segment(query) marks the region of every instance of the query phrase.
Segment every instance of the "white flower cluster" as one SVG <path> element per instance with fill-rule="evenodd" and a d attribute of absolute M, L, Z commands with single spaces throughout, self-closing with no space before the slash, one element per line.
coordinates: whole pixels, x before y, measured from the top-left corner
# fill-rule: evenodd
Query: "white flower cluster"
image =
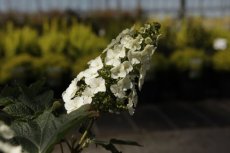
<path fill-rule="evenodd" d="M 7 153 L 21 153 L 22 151 L 22 150 L 21 146 L 14 146 L 6 142 L 4 142 L 0 140 L 0 152 Z M 6 125 L 1 121 L 0 122 L 0 137 L 2 137 L 2 138 L 7 140 L 13 138 L 14 134 L 14 132 Z"/>
<path fill-rule="evenodd" d="M 81 106 L 85 104 L 91 104 L 96 109 L 100 111 L 118 112 L 125 109 L 129 110 L 130 114 L 133 114 L 137 103 L 137 93 L 136 88 L 138 87 L 140 91 L 144 81 L 146 72 L 149 68 L 151 58 L 156 48 L 156 44 L 158 36 L 159 24 L 147 24 L 143 27 L 138 30 L 133 28 L 125 30 L 114 39 L 107 47 L 100 56 L 95 59 L 88 62 L 89 68 L 79 73 L 77 77 L 73 80 L 62 96 L 65 103 L 65 107 L 68 113 L 69 113 L 77 109 Z"/>

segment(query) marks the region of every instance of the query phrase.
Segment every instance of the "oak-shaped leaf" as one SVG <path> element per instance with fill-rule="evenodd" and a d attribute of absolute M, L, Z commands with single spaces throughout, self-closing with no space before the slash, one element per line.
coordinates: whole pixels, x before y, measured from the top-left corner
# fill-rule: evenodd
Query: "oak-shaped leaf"
<path fill-rule="evenodd" d="M 57 117 L 50 111 L 49 110 L 45 111 L 40 115 L 36 118 L 30 121 L 24 122 L 26 121 L 15 121 L 11 124 L 11 128 L 15 131 L 15 135 L 14 139 L 16 143 L 20 144 L 23 148 L 25 152 L 34 153 L 50 153 L 56 143 L 60 142 L 61 138 L 62 140 L 68 131 L 69 132 L 72 128 L 76 128 L 80 126 L 84 121 L 96 115 L 96 113 L 92 111 L 89 111 L 89 105 L 85 105 L 69 114 L 64 114 Z"/>

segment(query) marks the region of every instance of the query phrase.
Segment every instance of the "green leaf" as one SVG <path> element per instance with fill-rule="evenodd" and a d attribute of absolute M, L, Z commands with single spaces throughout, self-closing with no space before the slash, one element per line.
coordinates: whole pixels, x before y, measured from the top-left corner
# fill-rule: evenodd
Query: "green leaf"
<path fill-rule="evenodd" d="M 43 79 L 38 81 L 34 83 L 32 83 L 29 87 L 29 88 L 31 95 L 36 95 L 42 90 L 44 85 L 45 85 L 45 80 Z"/>
<path fill-rule="evenodd" d="M 121 140 L 117 139 L 112 139 L 108 142 L 107 141 L 103 141 L 93 140 L 93 141 L 96 145 L 100 145 L 101 146 L 107 150 L 111 151 L 113 153 L 122 153 L 115 147 L 116 143 L 118 145 L 125 145 L 140 146 L 138 147 L 143 146 L 134 141 Z"/>
<path fill-rule="evenodd" d="M 10 105 L 9 105 L 5 107 L 4 107 L 3 111 L 8 114 L 12 117 L 16 119 L 16 120 L 25 119 L 23 120 L 32 119 L 34 114 L 33 110 L 32 110 L 28 107 L 25 105 L 21 103 L 15 103 Z"/>
<path fill-rule="evenodd" d="M 1 97 L 9 97 L 18 96 L 19 92 L 18 88 L 16 87 L 5 86 L 2 90 L 0 94 Z"/>
<path fill-rule="evenodd" d="M 46 111 L 39 116 L 35 119 L 27 122 L 21 122 L 16 121 L 11 124 L 11 128 L 15 131 L 15 139 L 18 143 L 22 145 L 23 149 L 29 152 L 38 153 L 50 153 L 52 150 L 55 144 L 61 140 L 66 134 L 68 131 L 74 127 L 78 127 L 86 120 L 96 115 L 96 113 L 91 111 L 89 111 L 89 105 L 85 105 L 69 114 L 67 114 L 57 117 L 53 115 L 51 111 Z"/>
<path fill-rule="evenodd" d="M 43 111 L 44 109 L 49 107 L 52 103 L 53 95 L 53 91 L 50 90 L 46 91 L 39 91 L 41 90 L 39 86 L 36 92 L 35 88 L 34 90 L 33 88 L 37 87 L 39 85 L 35 85 L 33 86 L 27 87 L 23 85 L 19 86 L 18 87 L 21 93 L 18 99 L 20 99 L 18 100 L 26 105 L 26 106 L 30 108 L 35 112 Z"/>
<path fill-rule="evenodd" d="M 112 139 L 111 138 L 110 143 L 114 144 L 125 145 L 130 145 L 142 147 L 143 146 L 138 143 L 134 141 L 126 140 Z"/>
<path fill-rule="evenodd" d="M 104 141 L 100 141 L 94 140 L 93 142 L 97 145 L 99 145 L 109 151 L 111 151 L 111 153 L 123 153 L 119 151 L 116 147 L 116 146 L 111 143 Z"/>
<path fill-rule="evenodd" d="M 13 118 L 15 118 L 15 120 L 29 120 L 36 117 L 52 106 L 53 98 L 53 91 L 49 90 L 44 90 L 44 82 L 43 80 L 32 84 L 28 87 L 24 85 L 18 83 L 16 87 L 5 87 L 2 91 L 0 97 L 0 107 L 2 107 L 4 112 L 8 114 Z"/>
<path fill-rule="evenodd" d="M 0 107 L 4 107 L 8 105 L 13 103 L 13 100 L 11 98 L 7 97 L 3 97 L 1 98 L 0 99 Z"/>
<path fill-rule="evenodd" d="M 122 153 L 122 152 L 118 150 L 115 146 L 116 145 L 114 145 L 110 143 L 106 145 L 102 145 L 102 147 L 103 147 L 107 150 L 111 151 L 113 153 Z"/>

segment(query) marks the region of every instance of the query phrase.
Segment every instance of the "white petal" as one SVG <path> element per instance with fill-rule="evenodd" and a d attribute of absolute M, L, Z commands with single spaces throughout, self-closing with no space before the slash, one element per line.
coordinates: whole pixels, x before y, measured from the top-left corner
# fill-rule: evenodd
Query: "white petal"
<path fill-rule="evenodd" d="M 147 44 L 151 44 L 152 43 L 152 39 L 150 37 L 146 37 L 148 38 L 145 38 L 145 43 Z"/>
<path fill-rule="evenodd" d="M 127 74 L 133 70 L 133 68 L 130 62 L 129 61 L 125 61 L 125 63 L 124 61 L 122 65 L 124 66 L 124 70 L 125 70 Z"/>
<path fill-rule="evenodd" d="M 113 79 L 124 78 L 127 74 L 133 70 L 133 68 L 130 62 L 128 61 L 126 61 L 116 67 L 112 68 L 111 71 L 111 76 Z"/>
<path fill-rule="evenodd" d="M 129 103 L 133 103 L 133 106 L 136 107 L 138 100 L 137 93 L 135 89 L 136 88 L 132 88 L 132 93 L 130 95 L 129 99 Z"/>
<path fill-rule="evenodd" d="M 118 85 L 121 86 L 121 87 L 123 91 L 127 91 L 127 90 L 132 88 L 133 86 L 133 85 L 130 79 L 128 79 L 130 78 L 126 76 L 125 78 L 118 81 Z"/>
<path fill-rule="evenodd" d="M 132 43 L 132 48 L 130 49 L 135 50 L 140 50 L 141 48 L 141 44 L 143 40 L 143 37 L 140 35 L 138 35 Z"/>
<path fill-rule="evenodd" d="M 110 70 L 111 72 L 111 77 L 114 79 L 118 79 L 120 77 L 120 73 L 121 65 L 119 65 L 115 67 Z"/>
<path fill-rule="evenodd" d="M 76 110 L 82 106 L 86 104 L 90 104 L 92 102 L 92 98 L 87 96 L 83 96 L 79 97 L 76 97 L 72 100 L 71 100 L 64 105 L 67 111 L 67 113 L 71 113 L 72 111 Z"/>
<path fill-rule="evenodd" d="M 125 35 L 121 40 L 120 43 L 125 46 L 131 42 L 132 40 L 133 42 L 133 38 L 129 35 Z"/>
<path fill-rule="evenodd" d="M 144 83 L 146 72 L 146 70 L 144 66 L 142 66 L 140 70 L 140 74 L 138 84 L 139 91 L 140 90 L 142 89 L 143 82 Z"/>
<path fill-rule="evenodd" d="M 101 77 L 97 78 L 93 78 L 85 80 L 85 83 L 90 86 L 90 87 L 93 91 L 94 95 L 95 94 L 99 92 L 105 92 L 106 90 L 105 84 L 105 80 Z"/>
<path fill-rule="evenodd" d="M 144 49 L 141 53 L 143 58 L 146 59 L 147 58 L 151 58 L 151 56 L 152 56 L 154 52 L 154 48 L 153 45 L 146 45 Z"/>
<path fill-rule="evenodd" d="M 13 146 L 10 144 L 0 141 L 0 151 L 4 152 L 5 153 L 22 153 L 22 147 L 20 146 Z"/>
<path fill-rule="evenodd" d="M 121 40 L 121 43 L 125 48 L 133 50 L 140 50 L 141 48 L 141 44 L 143 40 L 143 37 L 140 35 L 138 35 L 135 39 L 128 35 L 124 36 Z"/>
<path fill-rule="evenodd" d="M 82 75 L 86 78 L 84 79 L 89 79 L 97 77 L 99 74 L 97 73 L 97 69 L 91 68 L 86 69 L 85 72 L 84 70 Z"/>
<path fill-rule="evenodd" d="M 124 98 L 125 97 L 125 93 L 123 92 L 121 87 L 120 87 L 116 84 L 113 85 L 112 86 L 111 84 L 110 89 L 115 96 L 119 98 Z"/>
<path fill-rule="evenodd" d="M 85 96 L 83 97 L 84 103 L 85 104 L 91 104 L 92 100 L 92 98 L 90 97 Z"/>
<path fill-rule="evenodd" d="M 133 65 L 138 64 L 141 62 L 141 52 L 130 50 L 128 53 L 128 58 L 129 60 Z"/>
<path fill-rule="evenodd" d="M 106 65 L 118 66 L 121 62 L 120 61 L 119 55 L 118 57 L 115 52 L 113 51 L 115 50 L 109 49 L 107 52 L 107 54 L 105 58 L 105 61 Z"/>
<path fill-rule="evenodd" d="M 104 49 L 102 53 L 104 53 L 107 52 L 109 49 L 112 48 L 116 43 L 118 43 L 120 40 L 117 40 L 121 38 L 118 38 L 119 37 L 119 34 L 116 39 L 112 39 L 112 41 L 110 42 L 110 44 L 106 47 L 106 49 Z M 118 39 L 117 39 L 118 38 Z"/>
<path fill-rule="evenodd" d="M 132 115 L 133 115 L 135 110 L 134 107 L 136 107 L 138 98 L 137 99 L 137 94 L 135 88 L 133 88 L 132 92 L 129 97 L 129 100 L 127 106 L 128 110 L 131 116 Z"/>
<path fill-rule="evenodd" d="M 84 77 L 84 71 L 83 71 L 79 73 L 76 78 L 77 78 L 78 82 L 79 81 Z"/>
<path fill-rule="evenodd" d="M 108 50 L 106 55 L 105 60 L 106 65 L 117 66 L 121 63 L 121 60 L 120 59 L 124 57 L 125 57 L 125 48 L 120 45 L 116 45 L 115 47 L 114 45 L 114 49 L 110 49 Z"/>
<path fill-rule="evenodd" d="M 84 101 L 83 97 L 75 97 L 74 99 L 70 100 L 69 101 L 65 103 L 65 106 L 64 104 L 66 111 L 67 109 L 67 113 L 69 113 L 77 109 L 83 105 L 84 105 Z"/>
<path fill-rule="evenodd" d="M 77 82 L 78 79 L 76 78 L 73 80 L 72 80 L 71 84 L 69 86 L 66 90 L 66 91 L 63 92 L 62 97 L 64 102 L 67 102 L 74 97 L 78 89 Z"/>
<path fill-rule="evenodd" d="M 103 64 L 100 56 L 99 56 L 93 60 L 89 61 L 88 63 L 90 68 L 97 70 L 96 71 L 101 69 L 102 67 L 103 69 Z"/>
<path fill-rule="evenodd" d="M 82 93 L 83 96 L 92 97 L 94 96 L 93 89 L 89 87 L 87 87 Z"/>
<path fill-rule="evenodd" d="M 114 59 L 116 58 L 110 59 L 106 58 L 105 61 L 106 65 L 110 65 L 115 67 L 119 65 L 120 65 L 121 62 L 120 59 Z"/>
<path fill-rule="evenodd" d="M 135 111 L 136 110 L 132 107 L 131 106 L 128 110 L 130 115 L 133 115 Z"/>
<path fill-rule="evenodd" d="M 124 98 L 126 96 L 126 92 L 127 90 L 132 88 L 133 86 L 131 80 L 130 81 L 129 77 L 125 77 L 125 78 L 118 81 L 117 84 L 112 85 L 111 84 L 110 89 L 115 96 L 119 98 Z"/>
<path fill-rule="evenodd" d="M 10 139 L 13 138 L 14 134 L 14 132 L 10 129 L 11 128 L 4 123 L 5 122 L 0 121 L 0 136 L 1 136 L 6 139 Z"/>
<path fill-rule="evenodd" d="M 114 47 L 114 51 L 117 57 L 122 58 L 124 58 L 126 54 L 125 49 L 123 45 L 115 45 Z"/>

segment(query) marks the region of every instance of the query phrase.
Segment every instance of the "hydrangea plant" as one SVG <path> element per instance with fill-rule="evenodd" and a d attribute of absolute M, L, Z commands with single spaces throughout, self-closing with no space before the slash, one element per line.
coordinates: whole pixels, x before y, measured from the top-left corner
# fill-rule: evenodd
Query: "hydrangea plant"
<path fill-rule="evenodd" d="M 52 90 L 43 89 L 44 81 L 39 81 L 28 86 L 18 84 L 14 87 L 6 87 L 0 93 L 0 119 L 9 124 L 10 128 L 6 125 L 0 122 L 0 153 L 18 153 L 22 152 L 27 153 L 51 153 L 55 145 L 60 145 L 61 153 L 65 153 L 62 144 L 65 143 L 71 153 L 79 153 L 91 143 L 101 146 L 113 153 L 121 153 L 114 145 L 128 145 L 141 146 L 133 141 L 127 141 L 115 139 L 108 141 L 101 141 L 96 139 L 95 135 L 93 135 L 91 129 L 94 122 L 101 112 L 110 112 L 118 113 L 122 111 L 128 111 L 132 115 L 137 105 L 137 91 L 140 90 L 143 84 L 146 72 L 149 68 L 151 57 L 156 49 L 160 25 L 156 23 L 146 24 L 140 28 L 136 28 L 126 29 L 113 40 L 102 53 L 101 55 L 88 62 L 88 68 L 77 75 L 66 90 L 62 95 L 62 100 L 54 99 Z M 71 133 L 72 137 L 70 138 L 65 135 L 77 127 L 82 135 L 79 139 L 75 133 Z"/>
<path fill-rule="evenodd" d="M 141 90 L 147 70 L 149 69 L 151 58 L 156 48 L 159 35 L 159 30 L 160 26 L 156 22 L 151 24 L 146 24 L 142 27 L 138 29 L 133 28 L 122 31 L 107 47 L 102 53 L 101 55 L 92 60 L 88 62 L 88 68 L 77 75 L 77 76 L 71 83 L 62 96 L 65 103 L 65 108 L 68 114 L 69 113 L 77 109 L 83 105 L 87 104 L 91 104 L 93 109 L 102 112 L 119 112 L 124 110 L 128 110 L 131 115 L 134 113 L 135 108 L 137 104 L 137 88 Z"/>

